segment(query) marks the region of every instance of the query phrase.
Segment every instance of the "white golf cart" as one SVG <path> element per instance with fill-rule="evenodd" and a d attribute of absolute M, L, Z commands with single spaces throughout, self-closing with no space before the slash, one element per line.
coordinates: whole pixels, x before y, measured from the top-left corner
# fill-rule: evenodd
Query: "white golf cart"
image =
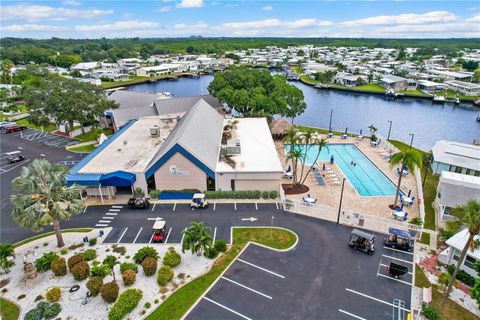
<path fill-rule="evenodd" d="M 10 152 L 4 153 L 7 155 L 7 159 L 9 163 L 13 163 L 24 160 L 24 155 L 19 151 L 12 151 L 14 152 Z"/>
<path fill-rule="evenodd" d="M 208 206 L 208 201 L 205 200 L 205 194 L 201 193 L 195 193 L 193 196 L 191 204 L 191 208 L 192 210 L 197 209 L 206 209 Z"/>

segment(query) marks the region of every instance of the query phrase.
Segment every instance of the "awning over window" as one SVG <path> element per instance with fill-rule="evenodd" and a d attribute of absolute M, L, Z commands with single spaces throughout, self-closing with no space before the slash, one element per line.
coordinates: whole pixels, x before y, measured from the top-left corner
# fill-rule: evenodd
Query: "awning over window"
<path fill-rule="evenodd" d="M 102 174 L 70 174 L 72 175 L 67 175 L 66 180 L 67 180 L 67 184 L 70 185 L 76 184 L 84 186 L 99 186 L 100 184 L 100 179 L 102 178 Z"/>
<path fill-rule="evenodd" d="M 136 178 L 135 174 L 123 171 L 117 171 L 111 173 L 102 175 L 100 182 L 102 186 L 116 186 L 121 187 L 132 186 L 136 180 Z"/>

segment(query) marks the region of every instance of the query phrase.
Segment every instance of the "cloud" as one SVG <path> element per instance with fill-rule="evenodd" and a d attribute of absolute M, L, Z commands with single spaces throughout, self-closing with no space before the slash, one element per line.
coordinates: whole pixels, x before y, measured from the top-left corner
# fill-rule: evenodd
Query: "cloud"
<path fill-rule="evenodd" d="M 451 23 L 439 24 L 417 25 L 401 25 L 389 27 L 382 28 L 377 30 L 377 32 L 384 33 L 406 33 L 404 34 L 413 33 L 448 33 L 450 34 L 467 32 L 474 33 L 476 26 L 477 32 L 477 36 L 480 36 L 479 27 L 477 24 L 465 22 L 460 23 Z"/>
<path fill-rule="evenodd" d="M 333 23 L 329 21 L 325 21 L 314 19 L 302 19 L 291 21 L 285 21 L 277 19 L 265 19 L 261 20 L 242 22 L 231 22 L 222 24 L 223 28 L 238 29 L 254 29 L 275 28 L 279 27 L 289 29 L 296 29 L 312 27 L 330 26 Z"/>
<path fill-rule="evenodd" d="M 81 5 L 81 2 L 74 0 L 63 0 L 62 3 L 63 4 L 69 6 L 76 6 Z"/>
<path fill-rule="evenodd" d="M 119 21 L 111 23 L 92 25 L 76 25 L 74 30 L 81 31 L 87 31 L 85 32 L 94 31 L 104 31 L 102 32 L 108 31 L 131 30 L 146 30 L 158 28 L 160 27 L 160 24 L 155 22 L 134 20 L 129 20 L 125 21 Z"/>
<path fill-rule="evenodd" d="M 85 10 L 70 9 L 59 7 L 56 8 L 48 6 L 38 5 L 14 5 L 12 6 L 3 6 L 1 13 L 1 20 L 18 20 L 23 19 L 28 21 L 47 20 L 58 20 L 56 21 L 71 19 L 86 19 L 95 18 L 100 16 L 113 14 L 113 10 L 83 9 Z"/>
<path fill-rule="evenodd" d="M 208 27 L 209 26 L 205 23 L 201 21 L 197 22 L 197 23 L 190 25 L 182 23 L 176 24 L 174 26 L 175 31 L 176 30 L 189 30 L 192 32 L 199 31 L 199 29 L 204 29 Z"/>
<path fill-rule="evenodd" d="M 466 22 L 479 23 L 480 23 L 480 13 L 477 13 L 477 14 L 465 20 Z M 477 27 L 478 30 L 480 27 L 478 26 Z"/>
<path fill-rule="evenodd" d="M 204 1 L 202 0 L 181 0 L 180 3 L 178 3 L 176 7 L 179 8 L 199 8 L 204 6 Z"/>
<path fill-rule="evenodd" d="M 171 10 L 173 8 L 170 6 L 162 6 L 164 7 L 160 7 L 154 11 L 158 12 L 167 12 Z"/>
<path fill-rule="evenodd" d="M 270 5 L 267 5 L 261 8 L 263 9 L 261 10 L 266 11 L 272 11 L 273 9 L 274 8 Z"/>
<path fill-rule="evenodd" d="M 377 16 L 361 19 L 342 22 L 341 25 L 347 27 L 369 26 L 392 25 L 400 25 L 404 24 L 409 25 L 414 25 L 432 23 L 450 22 L 456 20 L 457 18 L 453 13 L 446 11 L 433 11 L 422 14 L 403 14 L 392 16 L 383 15 L 381 16 Z"/>
<path fill-rule="evenodd" d="M 1 29 L 4 32 L 22 32 L 31 31 L 35 32 L 50 31 L 62 31 L 66 29 L 65 27 L 59 26 L 50 25 L 34 24 L 22 24 L 24 25 L 17 24 L 13 24 L 15 25 L 2 26 Z"/>

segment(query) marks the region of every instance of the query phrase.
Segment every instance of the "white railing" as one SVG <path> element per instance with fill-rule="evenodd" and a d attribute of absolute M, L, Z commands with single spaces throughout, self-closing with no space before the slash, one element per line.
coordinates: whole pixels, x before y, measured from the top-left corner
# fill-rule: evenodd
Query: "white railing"
<path fill-rule="evenodd" d="M 80 128 L 73 130 L 68 133 L 71 138 L 75 137 L 79 135 L 83 134 L 82 129 Z M 86 133 L 92 131 L 94 127 L 92 126 L 86 126 L 88 127 L 84 127 L 84 132 Z"/>

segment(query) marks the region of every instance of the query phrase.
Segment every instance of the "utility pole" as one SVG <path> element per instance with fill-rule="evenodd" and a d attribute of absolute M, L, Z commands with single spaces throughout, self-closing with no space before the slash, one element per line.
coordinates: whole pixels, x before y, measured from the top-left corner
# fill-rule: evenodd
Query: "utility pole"
<path fill-rule="evenodd" d="M 344 186 L 346 178 L 343 178 L 341 192 L 340 200 L 339 205 L 337 219 L 337 224 L 339 224 L 341 210 L 343 198 L 344 188 Z"/>
<path fill-rule="evenodd" d="M 411 136 L 410 146 L 410 150 L 412 148 L 413 140 L 415 135 L 412 133 L 408 134 Z"/>
<path fill-rule="evenodd" d="M 332 131 L 332 122 L 333 110 L 332 108 L 330 113 L 329 128 L 329 133 L 333 132 Z"/>
<path fill-rule="evenodd" d="M 390 120 L 388 120 L 389 124 L 389 129 L 388 133 L 387 140 L 390 140 L 391 129 L 392 125 L 392 121 Z"/>

